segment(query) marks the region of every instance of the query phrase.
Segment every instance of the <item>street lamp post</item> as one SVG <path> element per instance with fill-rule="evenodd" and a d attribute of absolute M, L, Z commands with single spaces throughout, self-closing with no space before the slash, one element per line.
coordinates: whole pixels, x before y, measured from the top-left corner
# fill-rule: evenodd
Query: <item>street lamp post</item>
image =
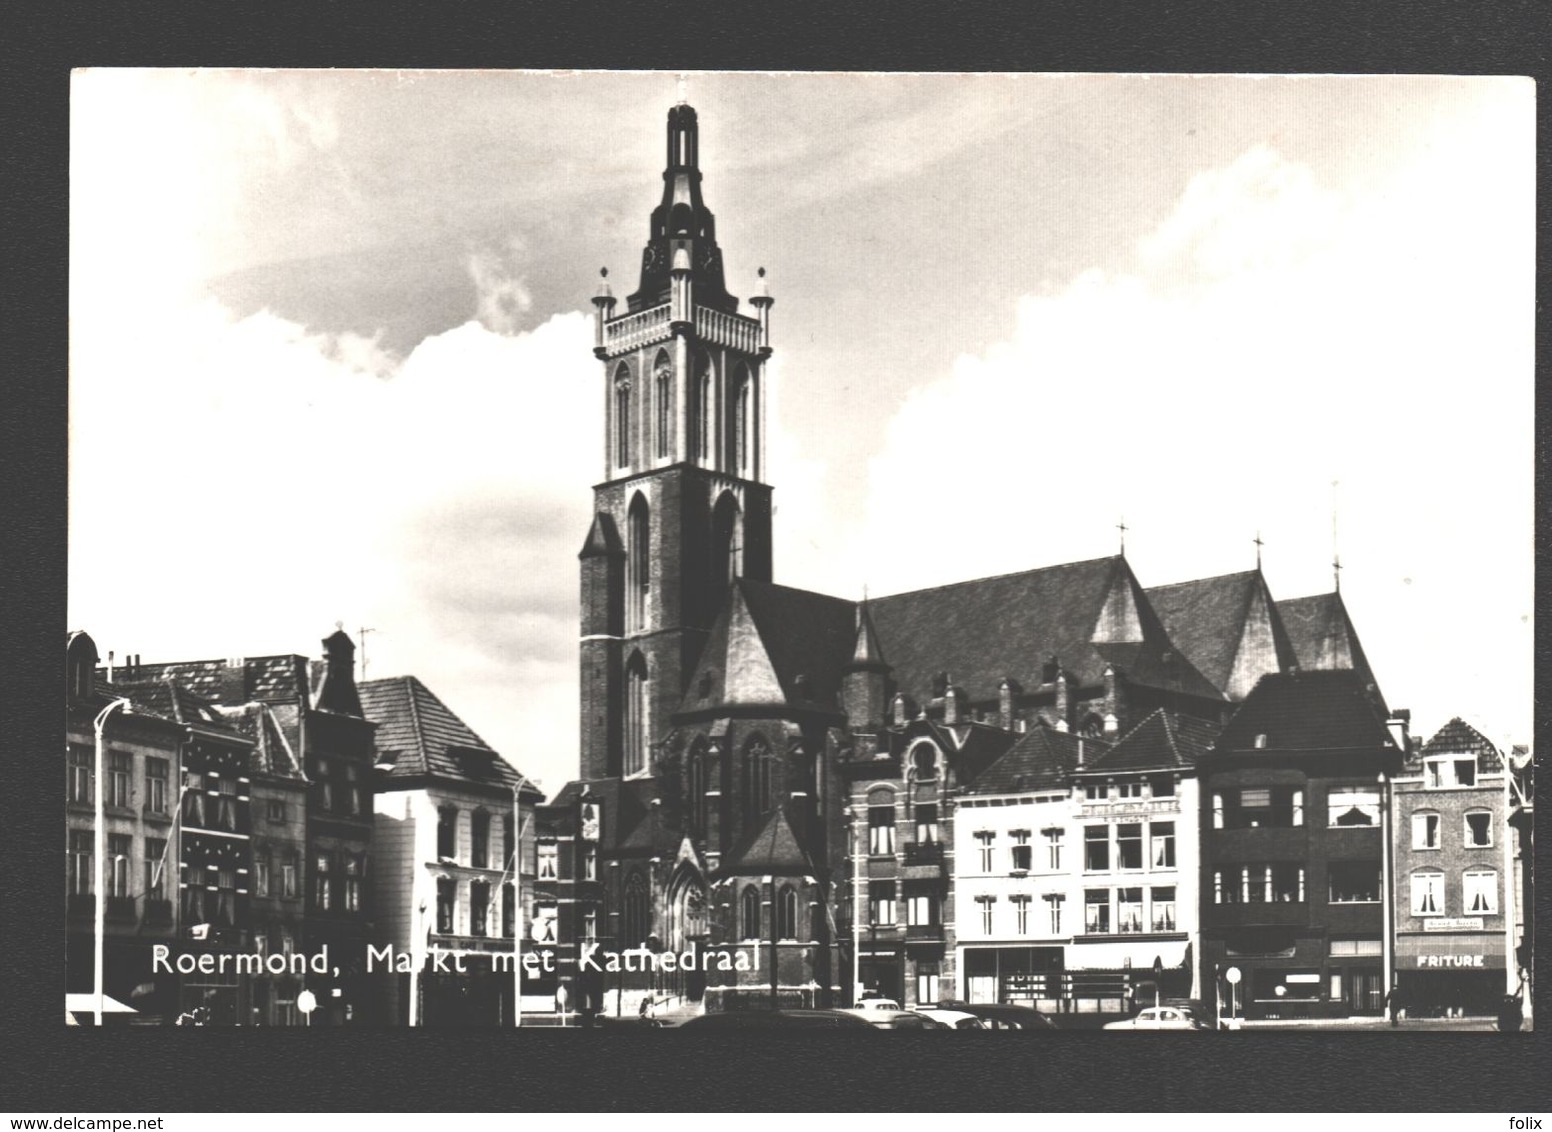
<path fill-rule="evenodd" d="M 104 726 L 109 715 L 118 708 L 129 710 L 130 700 L 121 697 L 110 703 L 99 712 L 94 721 L 95 755 L 94 809 L 95 814 L 94 877 L 94 971 L 93 976 L 94 1024 L 100 1028 L 103 1024 L 104 992 L 104 942 L 106 905 L 105 874 L 106 837 L 104 799 Z"/>
<path fill-rule="evenodd" d="M 523 832 L 523 825 L 520 800 L 522 788 L 527 785 L 527 777 L 520 774 L 517 783 L 512 787 L 513 799 L 513 826 L 515 833 L 511 856 L 514 893 L 513 924 L 513 1010 L 514 1028 L 522 1026 L 522 965 L 521 961 L 523 930 L 523 905 L 521 883 L 521 859 Z"/>

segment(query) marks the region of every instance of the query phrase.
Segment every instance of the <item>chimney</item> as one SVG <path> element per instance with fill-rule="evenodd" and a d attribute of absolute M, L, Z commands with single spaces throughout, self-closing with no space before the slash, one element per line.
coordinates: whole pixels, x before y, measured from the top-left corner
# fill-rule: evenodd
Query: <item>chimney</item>
<path fill-rule="evenodd" d="M 227 658 L 221 672 L 218 693 L 220 702 L 227 705 L 235 705 L 247 702 L 246 667 L 244 657 Z"/>
<path fill-rule="evenodd" d="M 1058 668 L 1055 680 L 1056 693 L 1055 710 L 1057 718 L 1055 726 L 1057 730 L 1066 733 L 1069 729 L 1070 709 L 1068 685 L 1065 672 Z"/>
<path fill-rule="evenodd" d="M 915 710 L 915 704 L 902 692 L 898 692 L 892 702 L 893 723 L 898 726 L 908 722 Z"/>
<path fill-rule="evenodd" d="M 114 660 L 115 654 L 113 650 L 109 650 L 107 658 L 106 681 L 111 684 L 114 680 Z"/>
<path fill-rule="evenodd" d="M 1409 709 L 1395 709 L 1387 721 L 1387 725 L 1392 741 L 1404 755 L 1410 750 L 1409 726 L 1411 713 Z"/>
<path fill-rule="evenodd" d="M 999 724 L 1002 729 L 1010 731 L 1014 729 L 1015 721 L 1015 711 L 1018 698 L 1022 694 L 1022 689 L 1018 682 L 1009 677 L 1005 677 L 999 688 Z"/>
<path fill-rule="evenodd" d="M 1120 729 L 1120 720 L 1124 710 L 1123 699 L 1118 675 L 1113 666 L 1107 665 L 1104 671 L 1104 728 L 1106 736 L 1115 734 Z"/>

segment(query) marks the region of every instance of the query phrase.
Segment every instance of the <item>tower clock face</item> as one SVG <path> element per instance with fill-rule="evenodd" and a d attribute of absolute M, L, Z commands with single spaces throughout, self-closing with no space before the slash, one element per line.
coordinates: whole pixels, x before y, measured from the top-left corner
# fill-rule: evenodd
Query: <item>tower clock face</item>
<path fill-rule="evenodd" d="M 651 243 L 645 249 L 643 255 L 643 270 L 649 274 L 660 270 L 663 264 L 663 253 L 656 243 Z"/>
<path fill-rule="evenodd" d="M 720 266 L 720 252 L 713 246 L 703 244 L 698 257 L 702 269 L 708 271 L 716 271 Z"/>

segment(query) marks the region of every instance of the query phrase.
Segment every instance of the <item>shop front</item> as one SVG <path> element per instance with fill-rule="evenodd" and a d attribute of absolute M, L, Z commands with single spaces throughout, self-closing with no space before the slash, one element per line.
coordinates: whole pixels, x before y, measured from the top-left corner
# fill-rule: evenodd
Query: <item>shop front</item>
<path fill-rule="evenodd" d="M 1506 987 L 1505 941 L 1502 932 L 1466 930 L 1400 934 L 1396 942 L 1397 985 L 1408 1017 L 1444 1017 L 1470 1015 L 1491 1015 L 1496 1013 Z"/>

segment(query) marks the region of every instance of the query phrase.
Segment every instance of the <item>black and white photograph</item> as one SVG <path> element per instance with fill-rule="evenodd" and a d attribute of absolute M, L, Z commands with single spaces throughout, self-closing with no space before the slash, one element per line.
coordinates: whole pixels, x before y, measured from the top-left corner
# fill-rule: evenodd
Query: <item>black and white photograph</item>
<path fill-rule="evenodd" d="M 1111 1031 L 1193 1031 L 1152 1041 L 1276 1044 L 1262 1032 L 1530 1033 L 1534 1023 L 1535 82 L 1488 76 L 118 69 L 79 68 L 70 79 L 68 601 L 65 677 L 65 1026 L 274 1028 L 496 1030 L 742 1031 L 731 1042 L 791 1029 L 982 1031 L 1135 1050 Z"/>

